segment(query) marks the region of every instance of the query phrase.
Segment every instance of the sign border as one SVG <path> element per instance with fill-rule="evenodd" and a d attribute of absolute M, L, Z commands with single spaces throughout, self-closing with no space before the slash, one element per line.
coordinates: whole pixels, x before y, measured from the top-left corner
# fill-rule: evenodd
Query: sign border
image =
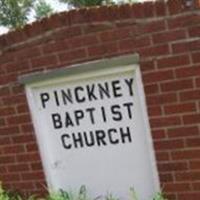
<path fill-rule="evenodd" d="M 153 140 L 151 134 L 147 111 L 146 101 L 144 91 L 141 75 L 139 64 L 139 54 L 131 54 L 133 55 L 118 56 L 118 57 L 103 59 L 91 62 L 74 65 L 61 69 L 57 69 L 45 72 L 41 72 L 33 73 L 21 76 L 18 79 L 21 84 L 25 84 L 26 94 L 34 127 L 37 141 L 46 179 L 48 187 L 50 191 L 53 189 L 53 178 L 50 173 L 50 165 L 45 161 L 50 159 L 46 159 L 47 155 L 45 148 L 43 144 L 44 138 L 42 138 L 42 134 L 38 134 L 46 128 L 42 127 L 40 123 L 42 117 L 37 115 L 37 111 L 35 109 L 35 104 L 32 91 L 35 88 L 47 85 L 54 83 L 59 83 L 74 80 L 79 80 L 88 77 L 92 77 L 92 73 L 97 77 L 106 74 L 112 74 L 116 72 L 123 72 L 133 70 L 135 74 L 138 86 L 139 97 L 139 101 L 141 105 L 143 119 L 145 128 L 146 140 L 148 147 L 149 154 L 151 167 L 154 181 L 154 185 L 155 191 L 160 191 L 160 184 L 157 167 L 155 156 L 155 151 L 153 145 Z"/>

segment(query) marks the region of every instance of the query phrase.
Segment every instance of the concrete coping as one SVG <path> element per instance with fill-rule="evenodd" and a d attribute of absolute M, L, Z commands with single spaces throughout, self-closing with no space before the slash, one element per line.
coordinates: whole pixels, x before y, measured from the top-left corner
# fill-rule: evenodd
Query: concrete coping
<path fill-rule="evenodd" d="M 139 56 L 137 53 L 133 54 L 132 54 L 115 57 L 109 58 L 105 58 L 98 60 L 93 61 L 79 64 L 72 65 L 64 68 L 52 70 L 50 71 L 45 71 L 27 74 L 18 77 L 18 81 L 22 84 L 29 84 L 33 83 L 47 80 L 60 77 L 66 77 L 74 75 L 78 73 L 84 73 L 94 71 L 106 69 L 110 69 L 121 66 L 125 66 L 139 63 Z"/>

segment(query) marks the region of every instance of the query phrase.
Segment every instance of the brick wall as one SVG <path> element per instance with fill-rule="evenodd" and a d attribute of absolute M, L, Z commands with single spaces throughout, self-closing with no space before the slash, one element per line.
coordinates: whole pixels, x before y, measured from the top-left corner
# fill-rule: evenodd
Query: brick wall
<path fill-rule="evenodd" d="M 24 87 L 17 80 L 19 75 L 65 67 L 71 64 L 136 52 L 140 54 L 140 63 L 145 90 L 152 134 L 154 141 L 157 162 L 162 188 L 168 195 L 170 200 L 200 200 L 200 194 L 200 12 L 197 0 L 191 7 L 187 7 L 182 0 L 169 0 L 168 2 L 160 1 L 154 3 L 150 2 L 139 4 L 95 8 L 75 10 L 54 15 L 47 19 L 28 25 L 22 30 L 11 32 L 0 37 L 0 179 L 7 189 L 18 190 L 24 193 L 44 193 L 46 185 L 30 116 L 25 95 Z"/>

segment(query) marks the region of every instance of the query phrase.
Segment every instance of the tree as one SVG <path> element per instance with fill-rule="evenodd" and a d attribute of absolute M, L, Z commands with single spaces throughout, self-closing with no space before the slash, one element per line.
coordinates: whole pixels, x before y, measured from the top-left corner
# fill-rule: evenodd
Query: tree
<path fill-rule="evenodd" d="M 44 0 L 38 0 L 40 1 L 36 3 L 38 4 L 36 4 L 34 9 L 36 13 L 36 18 L 37 20 L 42 18 L 44 17 L 48 17 L 53 13 L 53 9 L 50 4 L 46 3 L 46 1 Z"/>
<path fill-rule="evenodd" d="M 108 4 L 110 4 L 114 2 L 111 0 L 60 0 L 61 2 L 65 2 L 71 5 L 71 6 L 78 7 L 78 8 L 81 7 L 87 7 L 99 5 Z"/>
<path fill-rule="evenodd" d="M 26 24 L 28 20 L 28 16 L 30 13 L 33 6 L 35 0 L 0 0 L 0 25 L 5 26 L 12 29 L 17 29 L 22 27 Z"/>

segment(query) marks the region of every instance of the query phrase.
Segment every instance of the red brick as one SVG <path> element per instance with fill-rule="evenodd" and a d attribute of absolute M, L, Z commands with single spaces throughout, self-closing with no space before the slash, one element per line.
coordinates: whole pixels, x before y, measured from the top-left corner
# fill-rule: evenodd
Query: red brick
<path fill-rule="evenodd" d="M 191 172 L 186 172 L 176 173 L 175 176 L 177 181 L 191 181 L 191 180 L 195 181 L 200 180 L 200 172 L 190 171 Z"/>
<path fill-rule="evenodd" d="M 15 52 L 14 57 L 18 60 L 24 60 L 29 59 L 35 57 L 37 57 L 41 55 L 40 48 L 38 47 L 26 47 L 28 48 L 24 48 L 21 50 L 17 50 L 19 51 Z"/>
<path fill-rule="evenodd" d="M 41 172 L 29 172 L 25 173 L 22 173 L 22 179 L 25 180 L 33 180 L 31 181 L 37 180 L 44 179 L 44 174 Z"/>
<path fill-rule="evenodd" d="M 185 38 L 186 38 L 186 32 L 183 30 L 178 30 L 174 31 L 170 31 L 164 32 L 153 34 L 152 39 L 153 37 L 153 43 L 156 44 L 163 43 L 167 43 L 173 41 L 181 40 Z"/>
<path fill-rule="evenodd" d="M 194 39 L 196 40 L 188 41 L 184 41 L 172 44 L 172 47 L 173 53 L 182 53 L 192 51 L 199 50 L 200 46 L 200 40 L 198 39 Z"/>
<path fill-rule="evenodd" d="M 145 93 L 146 95 L 151 94 L 157 94 L 159 92 L 159 88 L 157 84 L 150 84 L 152 85 L 147 85 L 144 87 L 145 91 Z"/>
<path fill-rule="evenodd" d="M 78 50 L 63 52 L 58 55 L 59 57 L 59 61 L 62 63 L 72 63 L 72 62 L 81 60 L 86 59 L 86 53 L 85 49 L 76 49 Z"/>
<path fill-rule="evenodd" d="M 152 106 L 148 108 L 148 113 L 150 117 L 153 116 L 161 116 L 162 114 L 162 112 L 161 107 L 157 106 Z"/>
<path fill-rule="evenodd" d="M 191 14 L 185 15 L 181 15 L 177 16 L 174 18 L 170 18 L 167 20 L 169 28 L 172 29 L 182 28 L 191 26 L 199 24 L 200 16 L 198 14 L 192 13 Z"/>
<path fill-rule="evenodd" d="M 54 40 L 60 40 L 69 38 L 77 36 L 80 36 L 81 34 L 81 30 L 80 26 L 74 26 L 70 27 L 67 27 L 63 28 L 58 31 L 54 32 L 53 36 Z"/>
<path fill-rule="evenodd" d="M 165 104 L 176 103 L 177 101 L 177 94 L 175 93 L 167 93 L 169 94 L 155 95 L 147 96 L 147 104 L 150 105 L 160 105 Z"/>
<path fill-rule="evenodd" d="M 199 134 L 199 132 L 198 127 L 193 126 L 191 127 L 187 127 L 175 128 L 171 128 L 167 130 L 167 133 L 168 137 L 177 138 L 175 137 L 179 138 L 180 137 L 185 138 L 195 136 Z"/>
<path fill-rule="evenodd" d="M 27 63 L 27 60 L 23 61 L 19 60 L 18 62 L 14 62 L 10 63 L 4 65 L 4 67 L 7 73 L 10 73 L 22 71 L 28 71 L 30 69 L 30 65 L 28 61 Z"/>
<path fill-rule="evenodd" d="M 154 61 L 150 60 L 146 61 L 140 61 L 140 66 L 142 71 L 144 72 L 145 70 L 145 72 L 148 71 L 154 71 L 155 69 Z"/>
<path fill-rule="evenodd" d="M 31 169 L 34 171 L 42 170 L 43 169 L 42 164 L 41 162 L 34 162 L 36 163 L 31 163 Z"/>
<path fill-rule="evenodd" d="M 146 33 L 150 34 L 148 33 L 160 32 L 166 30 L 166 28 L 165 21 L 163 20 L 157 20 L 153 21 L 151 23 L 151 21 L 147 23 L 143 23 L 139 24 L 139 33 L 142 34 Z"/>
<path fill-rule="evenodd" d="M 20 154 L 15 157 L 17 157 L 17 161 L 20 162 L 33 162 L 34 160 L 34 162 L 39 161 L 40 161 L 40 157 L 38 153 L 23 153 L 25 154 Z"/>
<path fill-rule="evenodd" d="M 157 139 L 158 140 L 166 138 L 166 135 L 165 130 L 162 129 L 158 130 L 160 129 L 156 130 L 152 130 L 152 136 L 155 141 Z"/>
<path fill-rule="evenodd" d="M 196 86 L 199 87 L 200 87 L 200 78 L 197 78 L 196 81 Z"/>
<path fill-rule="evenodd" d="M 0 116 L 1 116 L 4 117 L 2 116 L 14 115 L 15 113 L 15 109 L 12 107 L 2 107 L 4 108 L 0 108 Z"/>
<path fill-rule="evenodd" d="M 35 143 L 30 143 L 32 144 L 27 144 L 26 147 L 26 151 L 29 152 L 38 152 L 38 145 Z"/>
<path fill-rule="evenodd" d="M 194 161 L 190 161 L 190 168 L 193 170 L 199 170 L 200 168 L 200 160 L 192 160 Z"/>
<path fill-rule="evenodd" d="M 48 43 L 44 45 L 43 44 L 42 50 L 44 54 L 54 53 L 54 52 L 56 53 L 60 51 L 65 51 L 67 50 L 69 45 L 68 44 L 67 42 L 63 41 L 55 41 L 57 42 L 53 41 L 55 42 Z"/>
<path fill-rule="evenodd" d="M 170 152 L 165 152 L 167 151 L 163 152 L 155 152 L 156 154 L 156 158 L 158 162 L 161 161 L 159 162 L 164 161 L 169 161 L 170 158 L 169 153 Z"/>
<path fill-rule="evenodd" d="M 200 75 L 200 66 L 193 66 L 189 67 L 185 67 L 181 68 L 175 70 L 176 76 L 178 78 L 182 78 L 194 76 L 198 76 L 199 73 Z"/>
<path fill-rule="evenodd" d="M 184 150 L 176 151 L 171 152 L 171 155 L 173 160 L 178 160 L 176 161 L 181 160 L 188 160 L 199 159 L 200 151 L 199 149 L 194 149 L 190 150 L 184 149 L 186 150 L 182 149 Z"/>
<path fill-rule="evenodd" d="M 132 4 L 132 12 L 134 17 L 137 18 L 144 18 L 144 9 L 143 4 L 139 3 L 135 4 Z"/>
<path fill-rule="evenodd" d="M 179 13 L 183 10 L 182 4 L 182 1 L 178 0 L 169 0 L 168 3 L 168 7 L 170 14 L 173 14 L 171 15 Z"/>
<path fill-rule="evenodd" d="M 8 117 L 7 120 L 8 124 L 11 125 L 15 125 L 21 123 L 26 123 L 31 121 L 30 116 L 25 114 L 24 115 L 12 116 Z"/>
<path fill-rule="evenodd" d="M 21 144 L 33 142 L 34 140 L 34 139 L 33 135 L 27 135 L 29 134 L 25 135 L 20 135 L 14 136 L 12 137 L 12 141 L 17 144 Z"/>
<path fill-rule="evenodd" d="M 118 53 L 119 51 L 117 43 L 107 43 L 103 45 L 93 46 L 88 48 L 88 53 L 90 57 L 94 57 L 98 56 L 114 54 Z"/>
<path fill-rule="evenodd" d="M 31 60 L 32 68 L 48 67 L 53 66 L 57 64 L 57 59 L 55 55 L 51 55 L 49 56 L 45 56 L 32 59 Z"/>
<path fill-rule="evenodd" d="M 155 7 L 153 2 L 145 2 L 143 6 L 144 6 L 144 17 L 153 17 L 155 14 Z"/>
<path fill-rule="evenodd" d="M 15 135 L 19 133 L 19 127 L 17 126 L 10 126 L 8 127 L 0 128 L 1 137 L 2 136 L 10 135 L 9 136 Z"/>
<path fill-rule="evenodd" d="M 188 165 L 187 162 L 167 162 L 169 163 L 164 163 L 158 164 L 158 170 L 161 172 L 165 172 L 180 171 L 184 171 L 188 169 Z"/>
<path fill-rule="evenodd" d="M 15 108 L 17 109 L 17 113 L 28 113 L 29 111 L 28 105 L 26 104 L 22 104 L 20 105 L 19 105 Z"/>
<path fill-rule="evenodd" d="M 9 87 L 1 87 L 0 90 L 1 98 L 4 96 L 8 96 L 10 94 L 10 90 Z"/>
<path fill-rule="evenodd" d="M 24 190 L 28 191 L 26 190 L 30 190 L 34 188 L 34 182 L 31 181 L 27 182 L 28 181 L 22 182 L 21 180 L 15 183 L 12 183 L 12 187 L 15 189 L 20 191 Z"/>
<path fill-rule="evenodd" d="M 157 127 L 166 127 L 171 126 L 180 125 L 181 123 L 180 117 L 176 116 L 173 116 L 169 117 L 162 117 L 150 119 L 150 124 L 152 128 Z"/>
<path fill-rule="evenodd" d="M 154 142 L 154 144 L 156 151 L 171 150 L 180 149 L 184 147 L 184 141 L 181 139 L 175 139 L 177 140 L 172 140 L 158 141 Z"/>
<path fill-rule="evenodd" d="M 168 114 L 176 114 L 180 113 L 195 112 L 196 110 L 196 104 L 194 103 L 188 103 L 182 104 L 178 103 L 180 104 L 166 105 L 164 108 L 165 113 Z"/>
<path fill-rule="evenodd" d="M 188 91 L 180 92 L 180 100 L 183 101 L 187 101 L 196 100 L 200 99 L 200 90 L 191 90 L 193 91 Z"/>
<path fill-rule="evenodd" d="M 189 58 L 189 56 L 187 55 L 182 55 L 180 56 L 175 56 L 164 58 L 161 59 L 157 61 L 158 68 L 169 68 L 173 67 L 174 68 L 180 66 L 188 65 L 190 63 Z"/>
<path fill-rule="evenodd" d="M 0 164 L 4 164 L 5 165 L 11 163 L 15 163 L 15 159 L 16 160 L 14 155 L 7 155 L 1 156 L 0 154 Z"/>
<path fill-rule="evenodd" d="M 174 78 L 174 75 L 172 70 L 164 70 L 166 71 L 162 71 L 150 72 L 148 73 L 143 75 L 143 79 L 145 84 L 147 83 L 151 83 L 160 82 L 167 80 L 170 80 Z"/>
<path fill-rule="evenodd" d="M 13 164 L 15 165 L 11 165 L 7 166 L 8 171 L 11 172 L 21 172 L 28 171 L 29 170 L 29 166 L 26 164 Z"/>
<path fill-rule="evenodd" d="M 166 15 L 166 9 L 165 2 L 163 1 L 156 1 L 155 3 L 156 15 L 158 16 L 162 16 Z"/>
<path fill-rule="evenodd" d="M 199 191 L 200 189 L 200 182 L 195 182 L 191 184 L 193 185 L 192 186 L 195 191 Z M 200 168 L 199 166 L 198 170 Z"/>
<path fill-rule="evenodd" d="M 3 98 L 2 100 L 4 104 L 4 105 L 9 106 L 18 104 L 24 102 L 26 102 L 26 96 L 24 94 L 20 94 L 18 95 L 14 95 L 10 96 L 12 95 Z"/>
<path fill-rule="evenodd" d="M 149 57 L 155 56 L 168 55 L 169 53 L 169 48 L 167 44 L 162 45 L 143 48 L 139 48 L 135 50 L 140 54 L 140 55 L 148 58 Z"/>
<path fill-rule="evenodd" d="M 183 120 L 184 124 L 196 124 L 200 123 L 200 114 L 189 114 L 184 116 L 183 115 Z"/>
<path fill-rule="evenodd" d="M 11 173 L 13 174 L 9 173 L 4 173 L 6 174 L 0 174 L 0 179 L 4 182 L 9 182 L 7 181 L 11 182 L 15 182 L 20 180 L 20 175 L 17 173 Z"/>
<path fill-rule="evenodd" d="M 0 144 L 1 146 L 5 145 L 9 145 L 11 142 L 11 140 L 9 136 L 7 135 L 3 137 L 1 135 L 0 140 Z"/>
<path fill-rule="evenodd" d="M 12 147 L 10 144 L 8 147 L 8 145 L 3 148 L 3 152 L 6 154 L 16 154 L 25 152 L 25 149 L 23 145 L 13 145 L 12 143 Z"/>
<path fill-rule="evenodd" d="M 173 175 L 170 173 L 163 173 L 165 174 L 160 173 L 159 176 L 161 182 L 163 183 L 172 182 L 173 180 Z"/>
<path fill-rule="evenodd" d="M 83 47 L 89 46 L 96 45 L 100 42 L 99 41 L 96 35 L 87 35 L 85 36 L 78 37 L 72 38 L 71 38 L 65 41 L 67 44 L 69 48 L 69 50 L 72 49 Z M 105 33 L 107 32 L 104 32 L 101 34 Z M 126 32 L 127 34 L 127 29 Z M 114 40 L 113 38 L 112 40 Z M 118 32 L 117 33 L 118 35 Z"/>
<path fill-rule="evenodd" d="M 199 147 L 200 145 L 200 137 L 195 137 L 197 138 L 190 138 L 186 139 L 186 146 L 189 147 Z"/>
<path fill-rule="evenodd" d="M 200 198 L 200 192 L 187 192 L 189 193 L 186 192 L 178 194 L 178 198 L 181 200 L 190 200 L 188 199 L 195 200 L 199 200 Z"/>
<path fill-rule="evenodd" d="M 188 190 L 190 190 L 190 184 L 188 183 L 166 183 L 164 187 L 166 192 L 179 192 L 177 191 L 181 192 L 180 191 L 184 192 Z"/>
<path fill-rule="evenodd" d="M 161 89 L 163 92 L 176 91 L 184 90 L 188 89 L 192 89 L 194 87 L 193 82 L 193 80 L 191 79 L 188 79 L 184 80 L 174 80 L 169 82 L 161 83 Z"/>
<path fill-rule="evenodd" d="M 110 30 L 114 28 L 114 24 L 110 23 L 106 23 L 106 22 L 104 23 L 88 24 L 83 27 L 83 33 L 86 34 L 96 33 Z M 80 32 L 78 35 L 80 36 Z M 73 36 L 73 31 L 72 34 Z"/>
<path fill-rule="evenodd" d="M 197 53 L 193 53 L 192 56 L 193 63 L 199 63 L 200 61 L 200 52 L 195 52 Z"/>
<path fill-rule="evenodd" d="M 200 35 L 200 26 L 195 26 L 190 28 L 189 29 L 189 35 L 192 37 L 199 37 Z"/>

